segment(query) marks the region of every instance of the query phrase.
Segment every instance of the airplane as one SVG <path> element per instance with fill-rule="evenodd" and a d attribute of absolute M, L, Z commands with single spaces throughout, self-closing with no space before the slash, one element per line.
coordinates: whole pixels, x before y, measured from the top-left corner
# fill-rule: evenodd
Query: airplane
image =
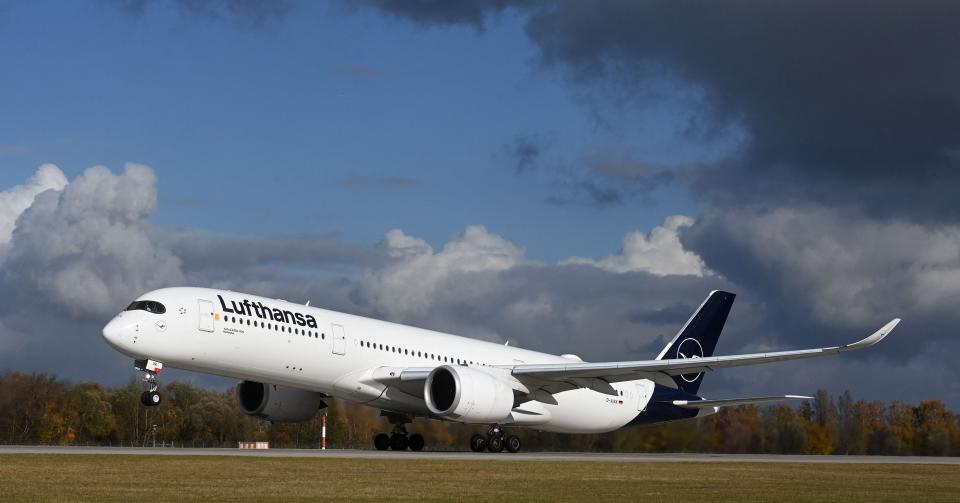
<path fill-rule="evenodd" d="M 408 435 L 406 428 L 416 417 L 488 426 L 487 435 L 472 435 L 469 448 L 476 452 L 519 452 L 522 440 L 515 434 L 507 435 L 505 428 L 529 428 L 562 433 L 604 433 L 628 426 L 695 418 L 712 414 L 727 406 L 806 399 L 811 397 L 787 395 L 709 400 L 697 394 L 706 373 L 717 369 L 829 355 L 867 348 L 883 340 L 901 320 L 895 319 L 861 341 L 833 347 L 714 357 L 715 347 L 736 295 L 723 291 L 713 291 L 654 360 L 587 362 L 572 354 L 555 355 L 387 322 L 253 295 L 207 288 L 178 287 L 155 290 L 140 296 L 102 328 L 103 337 L 110 346 L 132 358 L 144 381 L 143 405 L 156 406 L 161 402 L 157 378 L 164 366 L 239 379 L 235 394 L 241 412 L 275 422 L 308 421 L 334 397 L 378 408 L 393 426 L 391 434 L 379 433 L 372 439 L 376 450 L 423 450 L 426 440 L 419 434 Z"/>

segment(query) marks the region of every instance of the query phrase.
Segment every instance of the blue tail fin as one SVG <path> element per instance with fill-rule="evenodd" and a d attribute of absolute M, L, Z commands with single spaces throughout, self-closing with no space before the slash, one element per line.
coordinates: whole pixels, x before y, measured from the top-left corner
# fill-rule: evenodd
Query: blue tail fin
<path fill-rule="evenodd" d="M 735 294 L 722 291 L 713 291 L 678 333 L 674 339 L 662 350 L 656 359 L 676 359 L 709 357 L 713 355 L 717 342 L 735 298 Z M 703 379 L 703 373 L 672 376 L 679 390 L 692 394 L 696 394 Z"/>

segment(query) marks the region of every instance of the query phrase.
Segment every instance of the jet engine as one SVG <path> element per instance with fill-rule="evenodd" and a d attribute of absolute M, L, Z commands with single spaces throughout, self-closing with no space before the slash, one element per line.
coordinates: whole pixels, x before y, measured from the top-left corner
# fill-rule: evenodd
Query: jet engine
<path fill-rule="evenodd" d="M 283 386 L 250 381 L 242 381 L 237 385 L 236 394 L 238 406 L 242 412 L 249 415 L 262 418 L 274 422 L 299 422 L 311 419 L 318 410 L 327 406 L 322 399 L 324 395 L 321 393 Z"/>
<path fill-rule="evenodd" d="M 509 383 L 487 372 L 472 367 L 443 365 L 432 370 L 425 381 L 424 396 L 429 410 L 438 416 L 448 419 L 466 423 L 494 423 L 504 419 L 509 415 L 514 405 L 514 395 L 512 387 Z"/>

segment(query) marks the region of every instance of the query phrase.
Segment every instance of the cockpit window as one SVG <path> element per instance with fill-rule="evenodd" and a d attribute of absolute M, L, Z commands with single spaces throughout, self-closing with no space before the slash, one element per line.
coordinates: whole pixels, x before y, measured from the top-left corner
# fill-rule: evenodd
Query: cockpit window
<path fill-rule="evenodd" d="M 166 310 L 163 304 L 155 301 L 143 300 L 133 302 L 124 310 L 128 311 L 141 310 L 156 314 L 163 314 Z"/>

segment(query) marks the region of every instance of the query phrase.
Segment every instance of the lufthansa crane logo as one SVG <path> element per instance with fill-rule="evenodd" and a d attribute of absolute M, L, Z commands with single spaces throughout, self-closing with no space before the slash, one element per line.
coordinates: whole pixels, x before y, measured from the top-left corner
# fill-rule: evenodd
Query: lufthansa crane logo
<path fill-rule="evenodd" d="M 703 349 L 700 343 L 695 338 L 687 338 L 678 345 L 676 359 L 703 358 Z M 702 373 L 698 373 L 694 374 L 685 374 L 679 375 L 683 380 L 689 383 L 693 383 L 700 377 Z"/>

